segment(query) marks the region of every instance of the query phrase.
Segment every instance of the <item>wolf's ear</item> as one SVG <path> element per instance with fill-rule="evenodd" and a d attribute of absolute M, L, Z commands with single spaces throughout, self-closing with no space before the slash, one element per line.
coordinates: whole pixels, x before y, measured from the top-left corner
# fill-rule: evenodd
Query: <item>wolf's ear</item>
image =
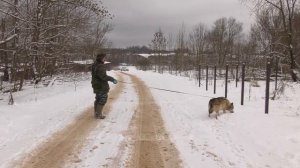
<path fill-rule="evenodd" d="M 233 106 L 233 103 L 231 103 L 231 106 Z"/>

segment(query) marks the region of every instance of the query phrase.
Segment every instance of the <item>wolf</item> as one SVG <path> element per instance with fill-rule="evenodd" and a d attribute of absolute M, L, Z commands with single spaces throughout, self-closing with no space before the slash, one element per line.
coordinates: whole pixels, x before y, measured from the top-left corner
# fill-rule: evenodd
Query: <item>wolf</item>
<path fill-rule="evenodd" d="M 214 98 L 210 99 L 209 104 L 209 116 L 210 118 L 210 114 L 214 112 L 215 110 L 216 114 L 216 119 L 218 119 L 220 109 L 221 110 L 223 110 L 223 114 L 224 112 L 225 114 L 226 110 L 231 112 L 231 113 L 235 112 L 233 111 L 234 107 L 233 103 L 230 103 L 229 100 L 223 97 L 216 97 L 218 98 Z"/>

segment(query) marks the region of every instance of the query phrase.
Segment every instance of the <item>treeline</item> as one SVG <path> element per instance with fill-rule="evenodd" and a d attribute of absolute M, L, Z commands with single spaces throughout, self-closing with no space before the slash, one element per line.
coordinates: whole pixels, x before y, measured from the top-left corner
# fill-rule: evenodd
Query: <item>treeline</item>
<path fill-rule="evenodd" d="M 256 19 L 255 23 L 251 27 L 250 33 L 247 35 L 243 34 L 243 24 L 234 18 L 221 18 L 216 20 L 211 28 L 201 23 L 193 28 L 192 32 L 186 32 L 184 24 L 180 29 L 176 35 L 170 34 L 165 34 L 160 28 L 156 31 L 150 44 L 151 48 L 158 53 L 168 50 L 176 52 L 173 58 L 167 59 L 159 53 L 156 58 L 151 63 L 155 65 L 154 68 L 160 72 L 163 72 L 163 68 L 178 72 L 196 68 L 200 65 L 216 65 L 220 68 L 226 64 L 238 64 L 244 62 L 249 66 L 260 68 L 265 67 L 267 61 L 273 62 L 278 58 L 280 66 L 287 69 L 293 81 L 298 81 L 297 73 L 299 73 L 300 51 L 300 18 L 299 1 L 295 0 L 286 1 L 284 0 L 264 0 L 260 1 L 246 1 L 254 6 Z"/>
<path fill-rule="evenodd" d="M 110 13 L 102 6 L 101 2 L 94 0 L 4 0 L 0 0 L 0 69 L 4 74 L 3 80 L 13 83 L 12 91 L 21 90 L 24 79 L 32 79 L 39 80 L 45 76 L 52 75 L 58 72 L 67 71 L 69 62 L 77 58 L 90 58 L 100 49 L 106 44 L 105 34 L 111 30 L 111 26 L 105 21 L 111 18 Z"/>

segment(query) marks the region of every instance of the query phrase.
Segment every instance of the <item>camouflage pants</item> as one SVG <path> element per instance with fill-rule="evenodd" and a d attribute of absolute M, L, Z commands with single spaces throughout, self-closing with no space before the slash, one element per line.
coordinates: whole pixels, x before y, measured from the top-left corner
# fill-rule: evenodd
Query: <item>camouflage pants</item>
<path fill-rule="evenodd" d="M 104 106 L 106 103 L 108 98 L 108 94 L 106 93 L 97 93 L 95 97 L 95 104 L 99 104 Z"/>

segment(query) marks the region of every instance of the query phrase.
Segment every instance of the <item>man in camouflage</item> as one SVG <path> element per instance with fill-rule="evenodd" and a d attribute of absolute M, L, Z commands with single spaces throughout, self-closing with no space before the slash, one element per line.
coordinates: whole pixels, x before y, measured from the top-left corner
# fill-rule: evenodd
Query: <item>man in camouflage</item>
<path fill-rule="evenodd" d="M 106 72 L 106 68 L 104 64 L 105 60 L 106 54 L 102 53 L 100 54 L 98 54 L 95 61 L 92 66 L 92 79 L 91 84 L 92 82 L 93 91 L 95 94 L 96 95 L 94 105 L 95 114 L 95 118 L 100 119 L 104 119 L 105 117 L 102 112 L 103 108 L 107 101 L 109 89 L 110 89 L 109 86 L 108 81 L 110 81 L 114 83 L 115 84 L 117 84 L 117 80 L 112 77 L 107 75 Z"/>

